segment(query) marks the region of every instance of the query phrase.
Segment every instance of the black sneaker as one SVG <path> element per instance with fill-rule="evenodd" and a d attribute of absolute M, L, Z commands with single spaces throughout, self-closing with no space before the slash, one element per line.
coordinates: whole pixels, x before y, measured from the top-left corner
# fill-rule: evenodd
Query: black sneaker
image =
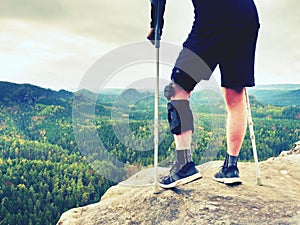
<path fill-rule="evenodd" d="M 222 167 L 219 172 L 215 174 L 214 179 L 216 181 L 221 182 L 227 184 L 241 184 L 242 182 L 242 181 L 239 176 L 239 171 L 237 167 L 235 166 L 231 166 L 227 168 Z"/>
<path fill-rule="evenodd" d="M 176 161 L 175 163 L 171 170 L 170 171 L 169 175 L 162 177 L 159 181 L 159 186 L 166 189 L 171 188 L 191 182 L 202 177 L 202 176 L 196 168 L 194 162 L 190 162 L 186 164 L 182 167 L 179 167 L 178 163 Z"/>

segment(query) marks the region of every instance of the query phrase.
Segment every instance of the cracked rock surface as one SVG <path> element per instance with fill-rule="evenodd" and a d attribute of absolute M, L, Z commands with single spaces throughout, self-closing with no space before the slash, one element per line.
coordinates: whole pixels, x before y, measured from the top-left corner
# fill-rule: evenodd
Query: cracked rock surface
<path fill-rule="evenodd" d="M 243 184 L 236 186 L 229 186 L 213 181 L 212 177 L 222 164 L 222 161 L 215 161 L 204 164 L 197 167 L 204 177 L 188 184 L 169 190 L 160 189 L 156 194 L 153 190 L 153 186 L 149 185 L 153 182 L 153 169 L 148 169 L 141 171 L 127 180 L 109 189 L 98 203 L 79 208 L 71 209 L 63 214 L 57 224 L 62 225 L 77 225 L 81 224 L 88 225 L 112 224 L 133 225 L 140 224 L 149 225 L 187 225 L 191 224 L 242 225 L 246 224 L 295 225 L 300 225 L 300 154 L 288 154 L 276 158 L 272 158 L 260 163 L 262 186 L 258 186 L 256 180 L 255 163 L 239 163 L 240 174 Z M 159 174 L 168 173 L 168 168 L 159 168 Z"/>

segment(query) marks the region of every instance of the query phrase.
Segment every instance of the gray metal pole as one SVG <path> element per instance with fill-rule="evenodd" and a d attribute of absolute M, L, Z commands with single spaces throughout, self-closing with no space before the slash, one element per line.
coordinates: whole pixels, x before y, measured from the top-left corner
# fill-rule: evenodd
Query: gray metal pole
<path fill-rule="evenodd" d="M 158 110 L 159 100 L 159 48 L 156 48 L 156 83 L 155 92 L 155 96 L 154 119 L 154 169 L 155 191 L 157 191 L 158 185 L 158 140 L 158 126 L 159 114 Z"/>
<path fill-rule="evenodd" d="M 253 154 L 255 162 L 256 168 L 256 172 L 257 184 L 261 186 L 262 184 L 261 178 L 259 165 L 258 161 L 258 157 L 257 152 L 255 138 L 253 124 L 252 118 L 250 105 L 248 93 L 246 87 L 245 89 L 245 95 L 247 108 L 248 116 L 248 121 L 250 134 L 251 142 L 252 142 Z"/>
<path fill-rule="evenodd" d="M 159 137 L 158 131 L 158 127 L 159 113 L 158 109 L 159 103 L 159 78 L 160 72 L 159 68 L 160 64 L 159 62 L 160 56 L 160 51 L 159 53 L 160 47 L 160 32 L 161 28 L 160 20 L 159 16 L 162 9 L 161 2 L 161 0 L 158 0 L 157 7 L 156 11 L 157 9 L 155 32 L 155 38 L 156 58 L 156 83 L 155 88 L 154 117 L 154 184 L 155 182 L 154 188 L 154 192 L 158 192 L 158 140 L 158 135 Z"/>

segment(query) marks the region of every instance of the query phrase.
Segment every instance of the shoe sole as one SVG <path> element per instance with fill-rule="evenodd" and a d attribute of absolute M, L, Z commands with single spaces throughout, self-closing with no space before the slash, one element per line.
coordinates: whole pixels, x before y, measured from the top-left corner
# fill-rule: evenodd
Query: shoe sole
<path fill-rule="evenodd" d="M 159 186 L 165 189 L 168 189 L 176 187 L 182 185 L 189 183 L 198 179 L 202 178 L 202 176 L 199 172 L 197 173 L 192 175 L 185 178 L 183 178 L 172 183 L 167 185 L 159 183 Z"/>
<path fill-rule="evenodd" d="M 242 180 L 238 177 L 234 178 L 214 178 L 215 181 L 226 184 L 230 185 L 231 184 L 241 184 L 242 182 Z"/>

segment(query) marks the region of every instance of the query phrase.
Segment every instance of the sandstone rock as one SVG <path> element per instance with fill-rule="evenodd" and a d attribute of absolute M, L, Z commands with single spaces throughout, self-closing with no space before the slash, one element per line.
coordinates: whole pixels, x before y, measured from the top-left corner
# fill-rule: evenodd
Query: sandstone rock
<path fill-rule="evenodd" d="M 288 155 L 295 155 L 300 154 L 300 141 L 296 142 L 292 148 L 293 149 L 291 149 L 287 151 L 282 151 L 279 156 L 282 157 L 284 157 Z"/>
<path fill-rule="evenodd" d="M 98 203 L 75 209 L 71 209 L 63 214 L 57 224 L 60 225 L 86 225 L 107 224 L 122 225 L 126 224 L 131 225 L 139 224 L 150 225 L 148 224 L 158 225 L 221 224 L 225 225 L 234 224 L 273 224 L 300 224 L 300 155 L 288 155 L 285 157 L 280 157 L 260 163 L 263 186 L 256 185 L 255 168 L 254 163 L 239 163 L 240 174 L 244 184 L 237 186 L 228 186 L 213 181 L 212 177 L 222 163 L 219 161 L 210 162 L 197 167 L 203 175 L 202 179 L 171 190 L 162 190 L 158 193 L 154 194 L 152 185 L 153 177 L 153 169 L 147 169 L 140 172 L 129 179 L 109 189 Z M 159 173 L 166 173 L 167 168 L 160 168 Z"/>
<path fill-rule="evenodd" d="M 290 150 L 290 154 L 300 154 L 300 141 L 299 141 L 295 143 L 293 148 Z"/>

